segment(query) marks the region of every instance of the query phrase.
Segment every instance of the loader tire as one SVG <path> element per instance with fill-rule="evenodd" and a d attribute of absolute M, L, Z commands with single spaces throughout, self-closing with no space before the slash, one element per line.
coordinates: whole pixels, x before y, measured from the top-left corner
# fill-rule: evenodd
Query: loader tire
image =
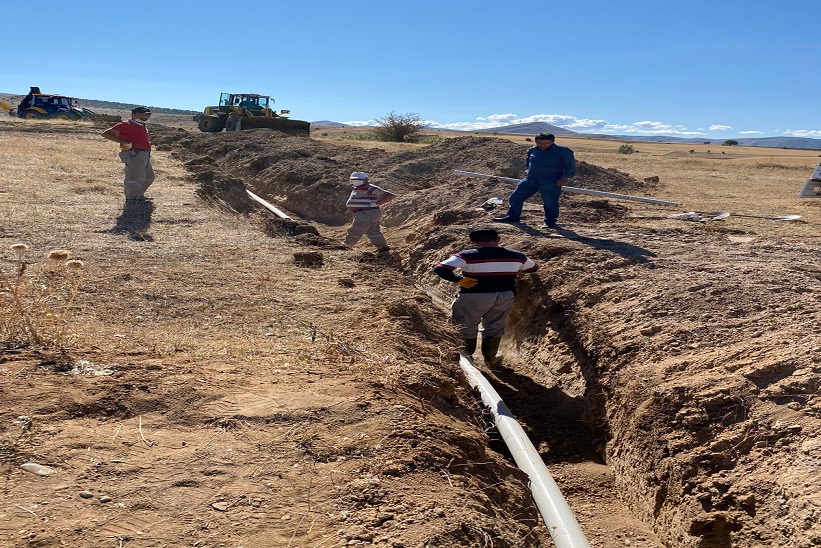
<path fill-rule="evenodd" d="M 224 121 L 220 117 L 214 116 L 203 116 L 198 122 L 198 127 L 200 131 L 205 132 L 221 132 L 224 128 Z"/>
<path fill-rule="evenodd" d="M 38 113 L 35 111 L 25 112 L 24 117 L 26 119 L 34 119 L 38 117 Z"/>

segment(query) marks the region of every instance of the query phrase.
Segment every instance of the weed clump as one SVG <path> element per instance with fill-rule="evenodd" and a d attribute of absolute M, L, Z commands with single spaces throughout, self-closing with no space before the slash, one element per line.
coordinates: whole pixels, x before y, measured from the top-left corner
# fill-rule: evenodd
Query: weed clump
<path fill-rule="evenodd" d="M 70 251 L 59 249 L 51 250 L 46 256 L 47 260 L 37 263 L 28 260 L 29 246 L 21 243 L 9 246 L 13 256 L 11 270 L 0 269 L 0 336 L 3 340 L 16 343 L 32 344 L 63 349 L 67 344 L 67 329 L 82 278 L 84 265 L 81 260 L 72 259 Z"/>

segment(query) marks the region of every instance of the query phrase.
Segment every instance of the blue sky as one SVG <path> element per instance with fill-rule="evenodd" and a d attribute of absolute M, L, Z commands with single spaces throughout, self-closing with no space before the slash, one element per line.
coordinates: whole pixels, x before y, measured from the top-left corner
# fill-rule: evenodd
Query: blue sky
<path fill-rule="evenodd" d="M 606 0 L 529 1 L 511 0 L 387 0 L 230 2 L 142 1 L 136 4 L 85 0 L 70 3 L 42 0 L 37 8 L 52 15 L 6 23 L 0 38 L 6 61 L 0 75 L 0 93 L 25 93 L 32 84 L 47 92 L 87 98 L 196 110 L 215 102 L 222 91 L 269 94 L 296 119 L 367 124 L 392 112 L 415 113 L 435 127 L 478 129 L 518 122 L 544 121 L 580 132 L 719 138 L 789 135 L 821 138 L 821 47 L 816 36 L 821 13 L 820 0 L 631 0 L 625 3 Z"/>

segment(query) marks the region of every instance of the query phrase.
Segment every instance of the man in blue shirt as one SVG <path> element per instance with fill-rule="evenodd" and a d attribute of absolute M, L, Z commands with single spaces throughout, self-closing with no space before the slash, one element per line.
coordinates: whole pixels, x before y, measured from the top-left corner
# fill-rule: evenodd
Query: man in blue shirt
<path fill-rule="evenodd" d="M 535 137 L 536 146 L 531 147 L 527 152 L 526 161 L 527 172 L 525 179 L 521 180 L 514 191 L 509 197 L 509 208 L 505 216 L 492 218 L 497 222 L 519 222 L 524 202 L 536 193 L 540 192 L 544 205 L 544 223 L 541 228 L 555 229 L 559 214 L 559 199 L 561 188 L 569 178 L 575 176 L 575 159 L 572 149 L 555 144 L 555 135 L 541 133 Z"/>

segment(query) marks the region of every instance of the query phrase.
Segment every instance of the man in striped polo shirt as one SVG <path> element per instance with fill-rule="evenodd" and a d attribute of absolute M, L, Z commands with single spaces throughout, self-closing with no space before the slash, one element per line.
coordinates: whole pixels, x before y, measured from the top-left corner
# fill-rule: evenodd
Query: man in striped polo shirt
<path fill-rule="evenodd" d="M 352 247 L 360 240 L 363 235 L 367 235 L 372 244 L 376 246 L 378 252 L 385 252 L 390 250 L 380 228 L 381 211 L 380 206 L 394 199 L 395 195 L 375 185 L 370 184 L 368 176 L 365 172 L 355 172 L 350 175 L 350 180 L 353 188 L 346 204 L 347 209 L 353 213 L 353 222 L 348 230 L 345 243 L 348 247 Z"/>
<path fill-rule="evenodd" d="M 461 287 L 452 305 L 452 321 L 457 327 L 464 342 L 464 353 L 471 355 L 476 351 L 478 326 L 481 322 L 482 343 L 481 349 L 486 365 L 497 367 L 501 362 L 497 354 L 507 319 L 512 309 L 515 291 L 515 278 L 521 272 L 535 272 L 539 267 L 524 254 L 518 251 L 501 247 L 498 231 L 491 229 L 475 229 L 468 234 L 472 247 L 461 251 L 435 266 L 433 270 L 438 276 Z M 461 275 L 456 274 L 457 269 L 461 271 Z"/>

